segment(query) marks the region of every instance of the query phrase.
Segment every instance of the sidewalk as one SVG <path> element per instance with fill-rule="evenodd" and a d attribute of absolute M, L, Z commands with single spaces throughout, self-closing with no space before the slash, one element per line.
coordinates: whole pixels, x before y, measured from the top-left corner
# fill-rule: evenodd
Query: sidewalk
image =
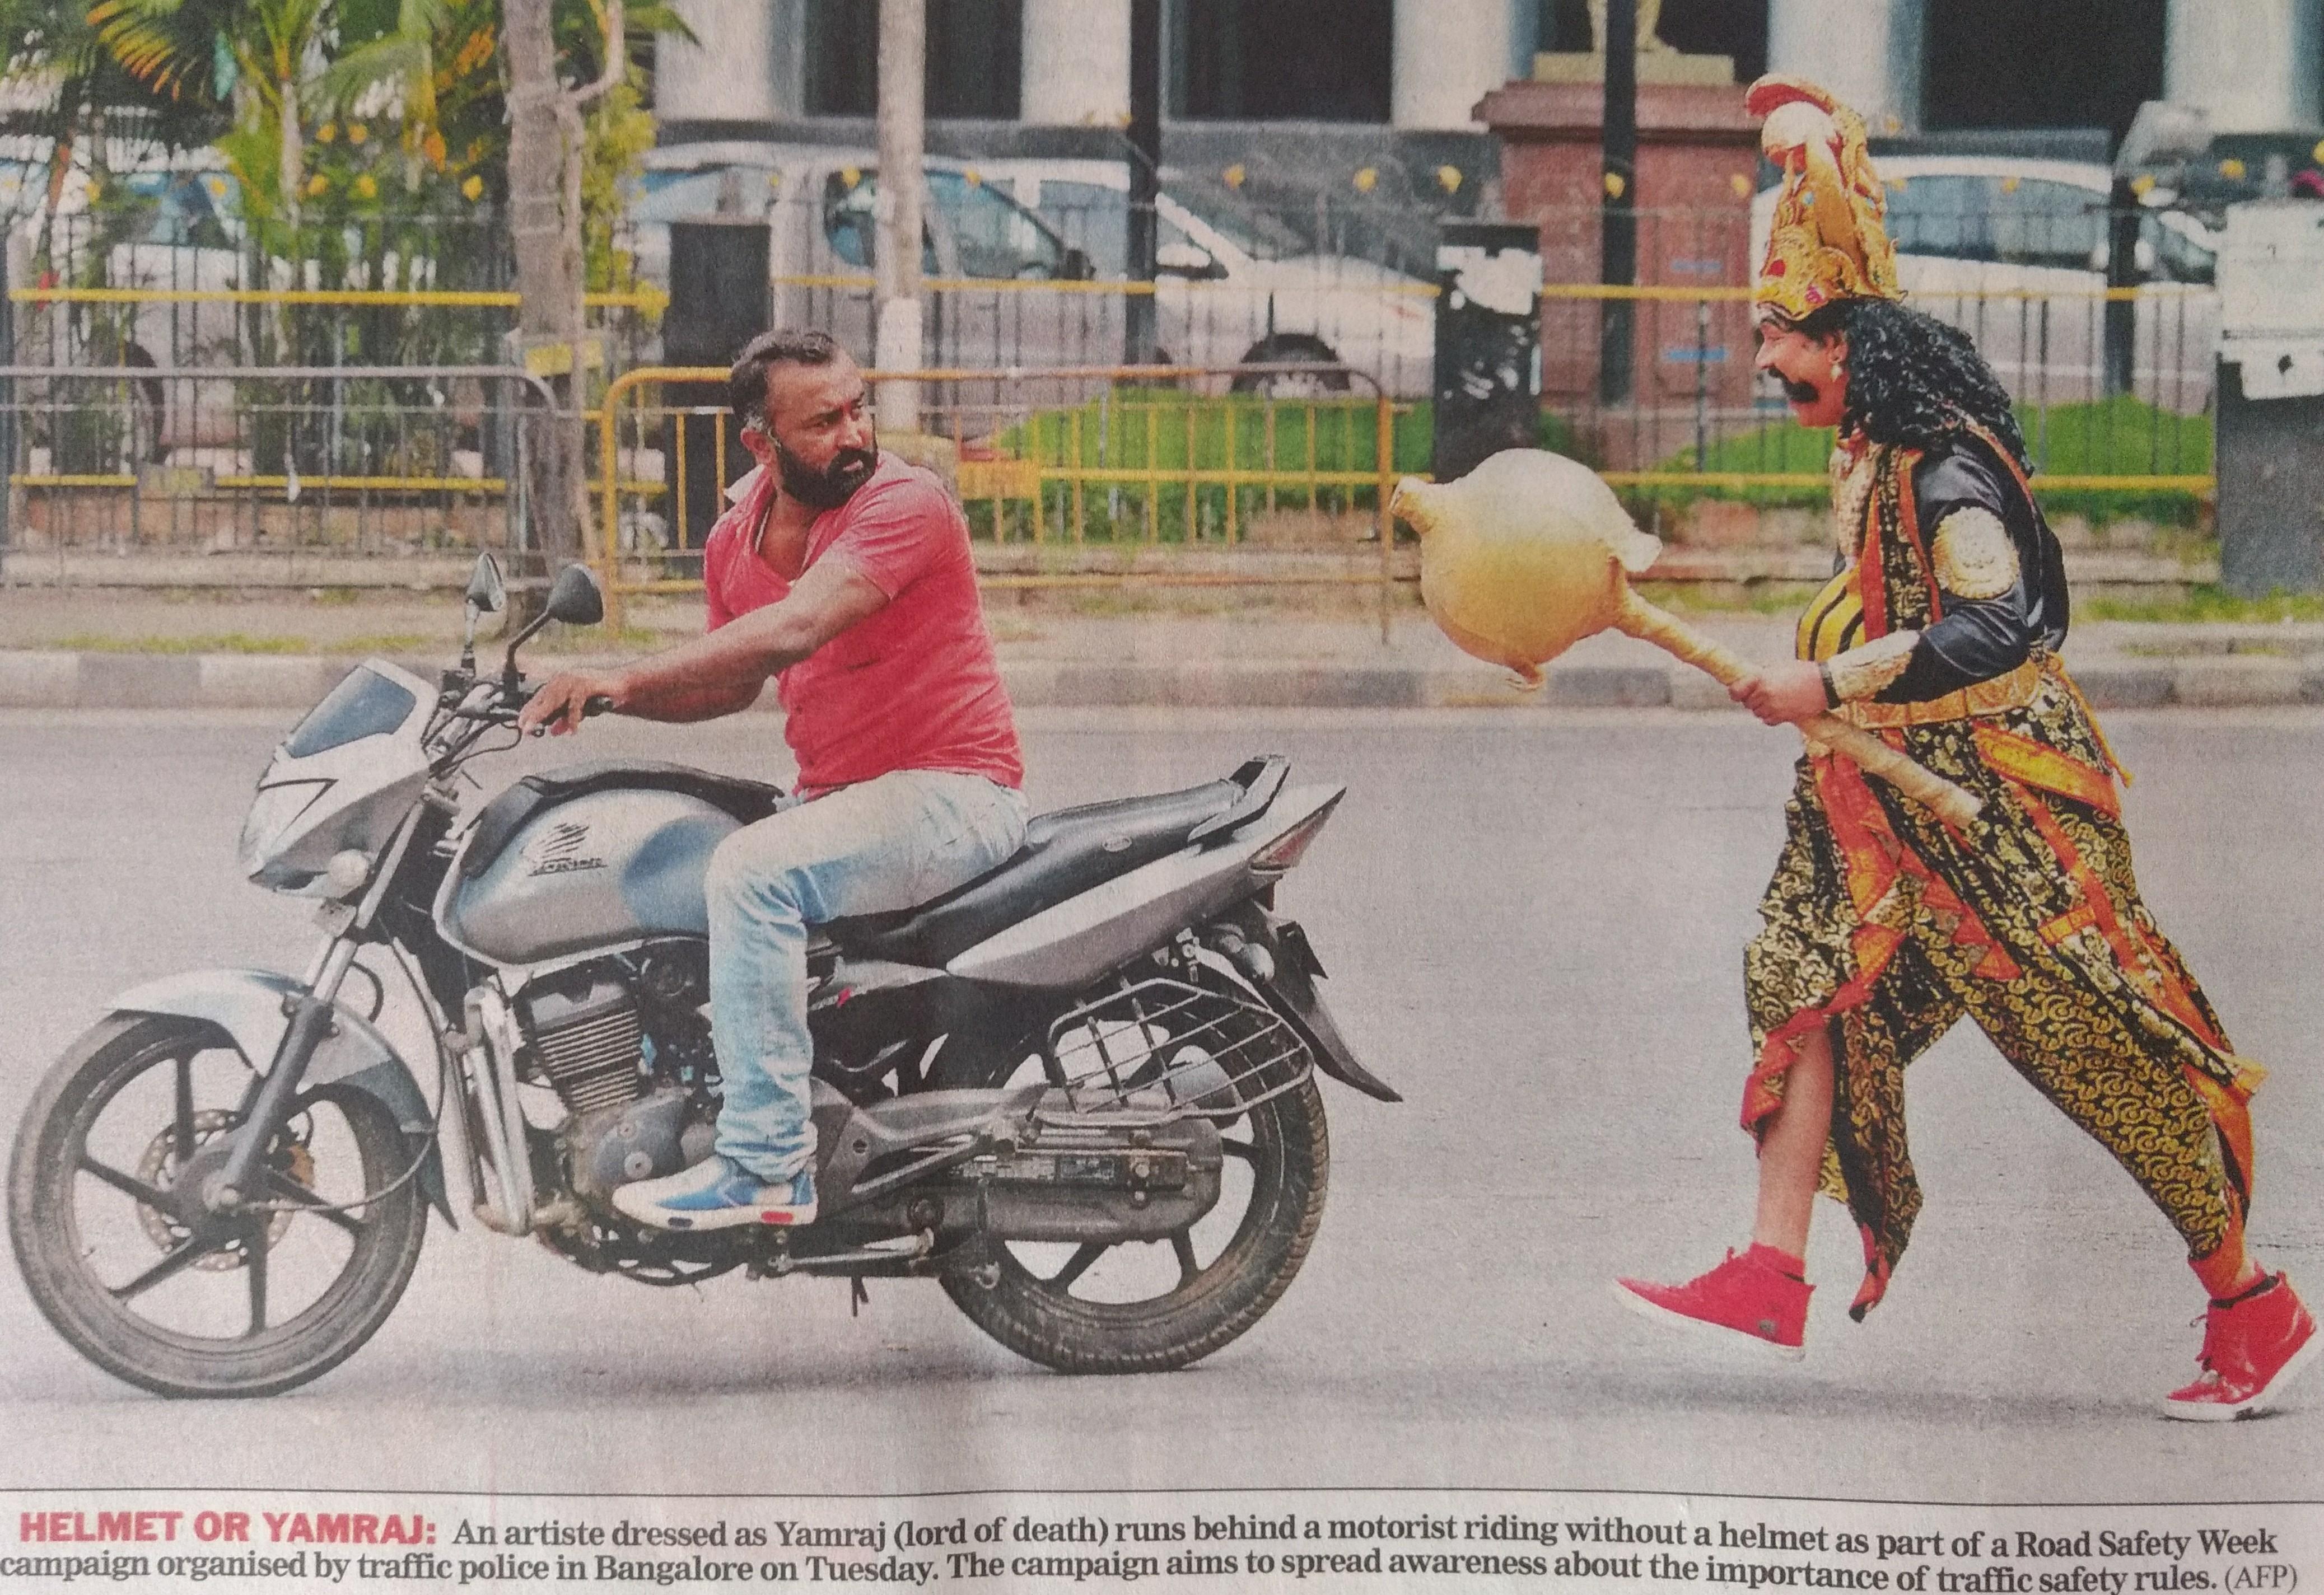
<path fill-rule="evenodd" d="M 1386 643 L 1367 600 L 1342 594 L 1335 609 L 1310 612 L 1079 614 L 1021 605 L 997 593 L 989 608 L 1009 688 L 1020 706 L 1545 707 L 1656 706 L 1733 711 L 1723 687 L 1645 643 L 1612 634 L 1586 640 L 1553 664 L 1542 689 L 1526 693 L 1504 671 L 1461 654 L 1413 603 L 1397 611 Z M 459 607 L 449 596 L 405 595 L 350 600 L 337 591 L 235 600 L 145 593 L 20 589 L 0 593 L 0 706 L 66 708 L 212 706 L 301 708 L 317 699 L 355 658 L 379 654 L 430 675 L 456 656 Z M 2099 708 L 2324 704 L 2324 624 L 2159 624 L 2114 622 L 2077 625 L 2065 651 L 2079 681 Z M 1699 627 L 1750 660 L 1790 656 L 1791 619 L 1728 611 L 1696 618 Z M 639 653 L 700 629 L 698 604 L 668 600 L 634 605 L 622 650 Z M 604 639 L 580 632 L 568 642 L 544 637 L 526 652 L 532 671 L 606 656 Z"/>

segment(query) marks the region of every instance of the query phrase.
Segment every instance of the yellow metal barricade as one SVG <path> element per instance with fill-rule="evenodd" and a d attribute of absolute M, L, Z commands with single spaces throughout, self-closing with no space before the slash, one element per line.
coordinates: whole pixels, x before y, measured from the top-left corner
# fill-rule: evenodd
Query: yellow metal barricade
<path fill-rule="evenodd" d="M 1136 551 L 1161 548 L 1226 557 L 1196 568 L 1036 569 L 986 576 L 985 585 L 1002 590 L 1155 585 L 1196 586 L 1359 585 L 1379 588 L 1384 626 L 1396 575 L 1386 504 L 1399 474 L 1397 402 L 1362 373 L 1306 364 L 1214 368 L 1097 365 L 1000 372 L 963 368 L 866 372 L 870 383 L 910 382 L 920 391 L 925 430 L 882 446 L 946 473 L 981 541 Z M 666 390 L 724 385 L 725 369 L 665 367 L 628 372 L 611 383 L 598 413 L 598 564 L 616 623 L 625 596 L 698 591 L 703 546 L 742 464 L 725 455 L 730 410 L 721 403 L 673 402 Z M 1274 510 L 1291 501 L 1316 518 L 1368 519 L 1371 557 L 1295 569 L 1232 553 L 1244 549 L 1254 494 Z M 1317 383 L 1337 385 L 1287 397 L 1259 391 L 1269 381 Z M 1284 461 L 1281 446 L 1296 436 L 1296 459 Z"/>

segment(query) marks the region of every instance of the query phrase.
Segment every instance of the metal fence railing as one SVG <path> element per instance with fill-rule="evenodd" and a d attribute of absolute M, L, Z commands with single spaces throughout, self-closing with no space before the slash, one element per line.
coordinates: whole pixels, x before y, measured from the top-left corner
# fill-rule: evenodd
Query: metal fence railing
<path fill-rule="evenodd" d="M 865 373 L 873 382 L 915 384 L 925 430 L 881 443 L 945 475 L 964 505 L 973 538 L 1001 544 L 1257 554 L 1199 567 L 1026 572 L 989 576 L 986 585 L 1006 588 L 1122 585 L 1379 586 L 1384 609 L 1396 572 L 1385 506 L 1399 474 L 1426 469 L 1426 439 L 1413 426 L 1413 413 L 1362 373 L 1331 368 L 1348 388 L 1292 394 L 1233 388 L 1252 369 L 1097 365 L 1037 370 L 932 369 Z M 734 434 L 723 367 L 668 368 L 628 372 L 611 384 L 598 416 L 599 559 L 613 614 L 627 595 L 697 591 L 705 543 L 733 484 L 753 465 Z M 1284 522 L 1341 545 L 1337 558 L 1302 560 L 1295 569 L 1267 558 Z M 1304 364 L 1258 367 L 1259 377 L 1314 375 Z"/>
<path fill-rule="evenodd" d="M 9 288 L 6 344 L 15 364 L 46 366 L 141 364 L 212 368 L 292 365 L 493 365 L 506 358 L 521 298 L 512 290 L 66 286 L 33 284 Z M 658 346 L 657 322 L 668 300 L 657 290 L 585 295 L 586 314 L 605 364 L 614 371 L 642 364 Z"/>
<path fill-rule="evenodd" d="M 8 481 L 0 501 L 0 552 L 10 556 L 12 578 L 52 556 L 60 576 L 88 554 L 263 555 L 299 552 L 380 556 L 527 547 L 526 464 L 551 412 L 549 390 L 522 369 L 493 366 L 290 366 L 238 370 L 163 366 L 76 369 L 14 364 L 0 366 L 0 456 Z"/>
<path fill-rule="evenodd" d="M 1605 468 L 1617 480 L 1694 477 L 1721 486 L 1820 486 L 1828 444 L 1792 425 L 1780 390 L 1752 370 L 1757 344 L 1748 289 L 1556 285 L 1542 290 L 1544 441 Z M 2052 490 L 2209 493 L 2211 484 L 2218 297 L 2208 286 L 2153 285 L 2126 290 L 1914 291 L 1908 304 L 1968 332 L 2013 398 L 2041 481 Z M 1601 389 L 1601 341 L 1609 303 L 1627 308 L 1633 355 L 1628 394 L 1609 401 Z M 2107 318 L 2126 312 L 2128 370 L 2108 374 Z"/>

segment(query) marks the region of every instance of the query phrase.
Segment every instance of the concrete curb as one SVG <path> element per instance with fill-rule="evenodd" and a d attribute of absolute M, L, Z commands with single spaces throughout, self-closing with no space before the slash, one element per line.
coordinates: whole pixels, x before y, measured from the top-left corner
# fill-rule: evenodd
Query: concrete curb
<path fill-rule="evenodd" d="M 1153 707 L 1416 708 L 1526 706 L 1566 708 L 1648 707 L 1734 711 L 1723 689 L 1703 674 L 1680 667 L 1578 664 L 1552 668 L 1542 688 L 1527 691 L 1505 673 L 1484 668 L 1434 668 L 1323 660 L 1204 659 L 1157 665 L 1082 660 L 1005 660 L 1002 671 L 1015 703 L 1027 707 Z M 304 708 L 318 699 L 351 661 L 325 656 L 195 655 L 0 650 L 0 707 L 59 709 L 218 707 Z M 2076 667 L 2076 678 L 2097 708 L 2280 706 L 2324 704 L 2324 659 L 2196 656 L 2167 659 L 2094 661 Z"/>

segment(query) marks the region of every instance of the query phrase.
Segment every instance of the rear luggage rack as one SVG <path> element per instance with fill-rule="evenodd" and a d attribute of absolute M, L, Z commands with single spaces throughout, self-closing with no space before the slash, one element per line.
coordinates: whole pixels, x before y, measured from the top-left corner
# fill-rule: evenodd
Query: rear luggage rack
<path fill-rule="evenodd" d="M 1313 1061 L 1299 1036 L 1265 1004 L 1240 993 L 1158 976 L 1133 982 L 1061 1016 L 1049 1029 L 1047 1050 L 1052 1082 L 1062 1087 L 1071 1116 L 1127 1113 L 1155 1123 L 1195 1115 L 1227 1120 L 1304 1083 L 1312 1071 Z"/>

